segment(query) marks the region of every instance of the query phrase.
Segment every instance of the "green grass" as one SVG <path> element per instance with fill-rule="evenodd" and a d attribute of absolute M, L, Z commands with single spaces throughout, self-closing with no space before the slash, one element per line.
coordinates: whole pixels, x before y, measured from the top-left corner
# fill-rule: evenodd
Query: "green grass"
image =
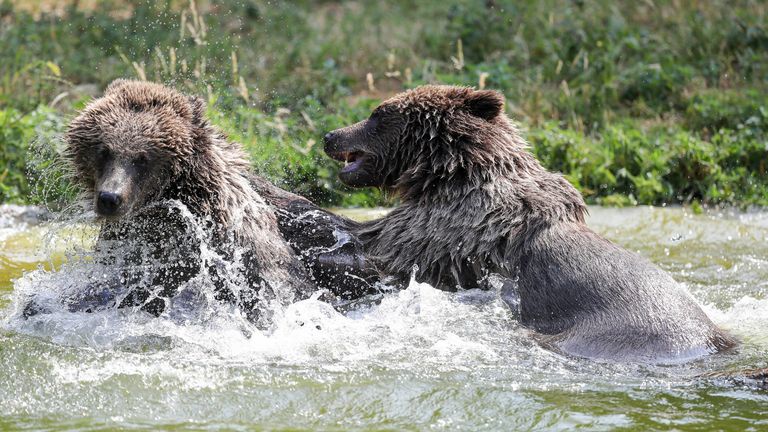
<path fill-rule="evenodd" d="M 47 138 L 37 142 L 56 144 L 55 135 L 92 92 L 118 77 L 138 77 L 167 83 L 209 99 L 211 120 L 247 147 L 258 170 L 284 187 L 306 195 L 324 205 L 372 205 L 387 202 L 379 191 L 349 191 L 336 181 L 338 165 L 323 155 L 320 143 L 323 132 L 364 118 L 377 102 L 395 92 L 428 82 L 480 86 L 502 90 L 507 97 L 509 114 L 524 125 L 535 153 L 548 168 L 562 172 L 581 189 L 589 202 L 613 205 L 683 203 L 714 205 L 768 205 L 768 92 L 768 6 L 759 1 L 583 1 L 547 0 L 538 2 L 445 0 L 441 1 L 342 2 L 330 1 L 266 2 L 254 0 L 216 2 L 216 6 L 198 6 L 184 1 L 146 2 L 106 1 L 95 8 L 66 6 L 53 12 L 32 13 L 7 0 L 0 7 L 0 146 L 0 201 L 28 202 L 42 195 L 26 178 L 28 147 L 40 133 Z M 65 185 L 56 183 L 42 196 L 55 199 Z M 37 145 L 35 154 L 51 155 Z"/>

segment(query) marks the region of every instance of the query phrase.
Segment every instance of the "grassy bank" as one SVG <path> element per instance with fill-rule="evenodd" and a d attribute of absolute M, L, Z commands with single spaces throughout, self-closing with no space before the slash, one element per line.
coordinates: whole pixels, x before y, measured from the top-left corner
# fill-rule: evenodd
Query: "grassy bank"
<path fill-rule="evenodd" d="M 37 135 L 49 150 L 72 113 L 116 77 L 135 77 L 164 82 L 208 98 L 212 120 L 249 149 L 257 169 L 278 183 L 326 205 L 374 205 L 387 199 L 375 191 L 348 191 L 336 181 L 337 164 L 325 157 L 319 143 L 323 132 L 363 118 L 377 102 L 395 92 L 426 83 L 447 83 L 499 89 L 508 97 L 508 113 L 525 127 L 533 150 L 549 169 L 564 172 L 591 202 L 617 205 L 679 203 L 768 205 L 768 6 L 758 1 L 665 2 L 559 1 L 523 2 L 501 1 L 284 2 L 244 1 L 197 2 L 177 1 L 154 2 L 90 1 L 28 3 L 5 0 L 0 7 L 0 170 L 0 201 L 26 202 L 39 195 L 27 179 L 29 146 Z M 42 196 L 56 197 L 61 184 Z"/>

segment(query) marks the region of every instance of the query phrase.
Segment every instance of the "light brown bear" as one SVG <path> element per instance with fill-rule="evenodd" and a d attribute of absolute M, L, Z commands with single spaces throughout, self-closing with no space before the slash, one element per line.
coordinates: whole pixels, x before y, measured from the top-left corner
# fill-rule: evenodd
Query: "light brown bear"
<path fill-rule="evenodd" d="M 115 300 L 122 306 L 137 306 L 156 315 L 161 313 L 181 285 L 205 271 L 216 285 L 217 298 L 237 303 L 252 321 L 256 321 L 265 302 L 274 300 L 284 304 L 307 297 L 313 288 L 301 263 L 281 234 L 274 211 L 251 184 L 250 164 L 240 145 L 229 141 L 205 120 L 203 101 L 158 84 L 117 79 L 107 87 L 104 96 L 93 101 L 72 121 L 66 134 L 66 155 L 102 224 L 98 245 L 101 260 L 119 266 L 123 283 L 132 287 L 129 294 Z M 203 258 L 203 247 L 211 247 L 208 256 Z"/>

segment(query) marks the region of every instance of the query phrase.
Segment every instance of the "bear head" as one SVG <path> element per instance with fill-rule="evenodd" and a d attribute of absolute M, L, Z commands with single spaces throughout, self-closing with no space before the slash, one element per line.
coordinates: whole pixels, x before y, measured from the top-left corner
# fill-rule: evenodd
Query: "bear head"
<path fill-rule="evenodd" d="M 98 216 L 110 218 L 122 217 L 156 199 L 160 199 L 182 173 L 189 169 L 185 164 L 194 163 L 194 155 L 203 151 L 201 147 L 206 144 L 205 135 L 204 104 L 200 99 L 186 96 L 160 84 L 120 79 L 111 83 L 102 97 L 93 101 L 71 122 L 65 137 L 67 145 L 65 155 L 74 168 L 76 179 L 92 196 L 94 208 Z"/>
<path fill-rule="evenodd" d="M 367 119 L 352 125 L 332 131 L 325 136 L 325 152 L 332 158 L 346 163 L 339 173 L 340 180 L 349 186 L 358 187 L 370 186 L 401 189 L 435 178 L 445 179 L 466 174 L 474 166 L 491 163 L 520 141 L 516 130 L 504 113 L 504 97 L 500 92 L 452 86 L 424 86 L 396 95 L 380 104 Z"/>

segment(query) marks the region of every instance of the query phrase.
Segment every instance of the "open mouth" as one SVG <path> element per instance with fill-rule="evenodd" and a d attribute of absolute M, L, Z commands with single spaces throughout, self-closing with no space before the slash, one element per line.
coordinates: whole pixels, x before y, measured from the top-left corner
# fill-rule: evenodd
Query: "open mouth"
<path fill-rule="evenodd" d="M 339 152 L 337 153 L 329 154 L 330 157 L 338 161 L 343 161 L 345 164 L 340 173 L 348 173 L 352 172 L 356 170 L 361 166 L 365 159 L 363 152 Z"/>

